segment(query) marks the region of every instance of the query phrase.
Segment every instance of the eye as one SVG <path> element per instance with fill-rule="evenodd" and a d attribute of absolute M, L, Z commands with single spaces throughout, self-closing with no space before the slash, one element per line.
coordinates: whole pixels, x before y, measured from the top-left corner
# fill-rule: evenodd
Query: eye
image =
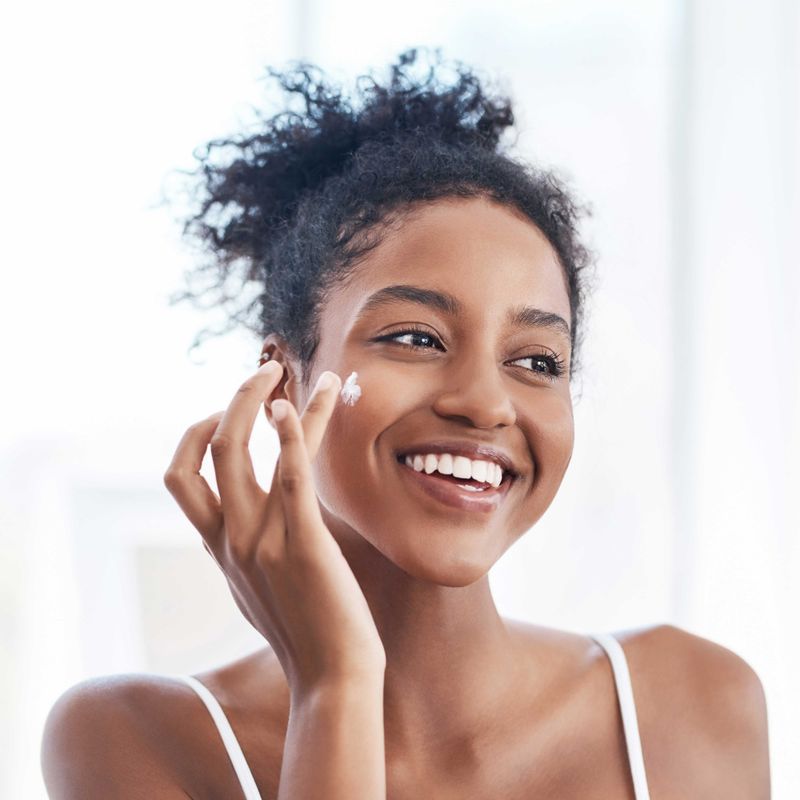
<path fill-rule="evenodd" d="M 438 343 L 433 348 L 444 350 L 439 339 L 434 334 L 422 329 L 406 329 L 381 336 L 376 338 L 375 341 L 394 341 L 404 347 L 416 350 L 427 350 L 431 349 L 431 343 Z M 400 337 L 406 337 L 407 339 L 416 340 L 418 343 L 405 342 L 399 341 Z"/>
<path fill-rule="evenodd" d="M 558 355 L 534 354 L 517 359 L 508 363 L 514 363 L 518 361 L 530 361 L 532 364 L 530 371 L 540 374 L 548 380 L 554 381 L 565 374 L 565 362 Z"/>
<path fill-rule="evenodd" d="M 375 339 L 375 342 L 392 341 L 411 350 L 432 350 L 430 342 L 436 342 L 439 346 L 432 349 L 444 350 L 439 337 L 421 328 L 409 328 L 404 330 L 386 334 Z M 531 361 L 532 367 L 527 372 L 533 372 L 550 381 L 557 381 L 566 371 L 564 360 L 556 353 L 549 355 L 540 352 L 536 354 L 515 359 L 509 363 L 513 364 L 518 361 Z M 398 341 L 401 335 L 419 341 L 427 341 L 427 344 L 414 344 Z"/>

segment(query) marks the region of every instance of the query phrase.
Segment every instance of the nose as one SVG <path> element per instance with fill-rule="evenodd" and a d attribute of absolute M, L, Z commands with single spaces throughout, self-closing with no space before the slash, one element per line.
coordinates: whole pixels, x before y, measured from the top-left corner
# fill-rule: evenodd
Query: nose
<path fill-rule="evenodd" d="M 458 418 L 465 421 L 477 428 L 491 429 L 500 426 L 504 427 L 512 425 L 516 422 L 516 411 L 505 385 L 501 370 L 493 357 L 482 358 L 470 356 L 455 364 L 444 374 L 445 388 L 436 398 L 433 407 L 437 414 L 449 418 Z"/>

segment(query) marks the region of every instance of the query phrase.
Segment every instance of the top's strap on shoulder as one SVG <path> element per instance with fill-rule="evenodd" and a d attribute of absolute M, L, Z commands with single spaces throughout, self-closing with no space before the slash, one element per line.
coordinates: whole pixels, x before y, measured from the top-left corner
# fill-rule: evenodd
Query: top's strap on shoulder
<path fill-rule="evenodd" d="M 262 800 L 254 778 L 237 739 L 221 706 L 213 694 L 202 682 L 190 675 L 176 675 L 172 677 L 182 680 L 195 690 L 206 706 L 215 723 L 231 762 L 241 785 L 246 800 Z"/>
<path fill-rule="evenodd" d="M 629 670 L 623 648 L 615 637 L 607 633 L 598 633 L 590 635 L 606 652 L 611 662 L 623 722 L 623 726 L 636 800 L 650 800 L 641 746 L 640 735 Z"/>

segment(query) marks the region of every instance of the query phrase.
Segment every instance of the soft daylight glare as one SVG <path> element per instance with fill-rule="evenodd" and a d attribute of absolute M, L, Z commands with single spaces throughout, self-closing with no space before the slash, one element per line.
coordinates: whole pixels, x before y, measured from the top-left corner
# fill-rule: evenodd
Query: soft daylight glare
<path fill-rule="evenodd" d="M 800 517 L 790 489 L 800 484 L 800 279 L 797 267 L 800 208 L 800 10 L 787 0 L 636 1 L 421 2 L 382 7 L 362 0 L 188 2 L 117 4 L 81 1 L 15 4 L 0 30 L 0 62 L 4 94 L 2 218 L 5 224 L 0 320 L 3 348 L 5 425 L 0 433 L 0 616 L 4 654 L 0 666 L 0 797 L 43 798 L 39 750 L 45 715 L 61 692 L 87 677 L 132 672 L 196 672 L 251 651 L 264 644 L 236 607 L 223 577 L 162 484 L 162 475 L 185 428 L 225 406 L 256 365 L 261 342 L 241 329 L 187 352 L 197 332 L 223 323 L 222 314 L 167 302 L 199 255 L 181 242 L 176 217 L 186 209 L 161 202 L 192 162 L 192 148 L 253 123 L 252 104 L 274 112 L 284 98 L 262 77 L 264 68 L 307 57 L 347 87 L 358 74 L 383 67 L 410 45 L 440 46 L 445 57 L 473 64 L 512 96 L 518 125 L 507 144 L 518 156 L 559 170 L 594 209 L 585 236 L 598 255 L 598 287 L 588 304 L 585 373 L 574 388 L 575 450 L 562 487 L 541 521 L 491 570 L 492 589 L 503 615 L 582 632 L 673 623 L 736 651 L 755 668 L 767 691 L 774 797 L 796 797 L 800 788 L 794 714 L 800 706 L 797 628 Z M 276 452 L 275 436 L 262 416 L 254 427 L 252 449 L 258 478 L 268 484 Z"/>

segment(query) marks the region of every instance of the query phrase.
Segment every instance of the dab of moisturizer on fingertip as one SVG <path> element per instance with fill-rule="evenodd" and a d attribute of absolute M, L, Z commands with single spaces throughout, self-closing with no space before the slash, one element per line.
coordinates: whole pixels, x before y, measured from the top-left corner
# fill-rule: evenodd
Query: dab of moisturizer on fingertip
<path fill-rule="evenodd" d="M 361 387 L 357 383 L 357 372 L 353 371 L 348 377 L 344 383 L 340 392 L 340 395 L 343 401 L 347 405 L 355 405 L 362 393 Z"/>

